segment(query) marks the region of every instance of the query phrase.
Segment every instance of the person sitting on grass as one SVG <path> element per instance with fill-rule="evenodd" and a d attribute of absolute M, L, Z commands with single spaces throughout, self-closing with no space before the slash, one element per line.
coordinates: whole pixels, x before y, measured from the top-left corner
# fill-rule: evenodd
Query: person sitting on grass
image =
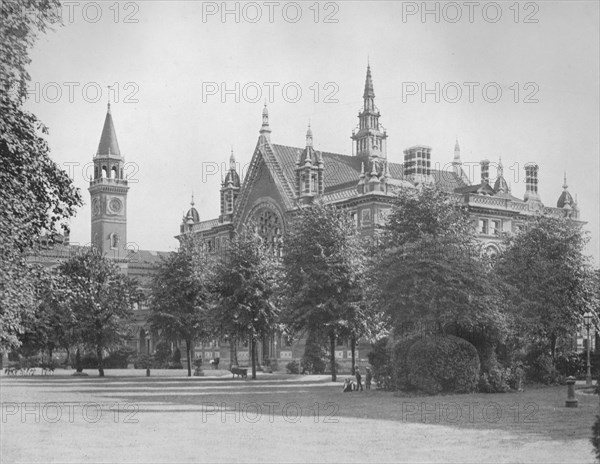
<path fill-rule="evenodd" d="M 344 382 L 343 388 L 343 392 L 352 392 L 354 389 L 354 384 L 350 378 L 346 378 Z"/>

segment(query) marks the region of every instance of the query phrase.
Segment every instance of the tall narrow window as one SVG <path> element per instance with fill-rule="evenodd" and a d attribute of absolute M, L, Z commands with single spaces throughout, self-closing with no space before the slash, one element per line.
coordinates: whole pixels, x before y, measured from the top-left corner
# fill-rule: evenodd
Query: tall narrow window
<path fill-rule="evenodd" d="M 479 233 L 481 234 L 485 234 L 485 235 L 489 234 L 489 223 L 487 219 L 479 219 Z"/>

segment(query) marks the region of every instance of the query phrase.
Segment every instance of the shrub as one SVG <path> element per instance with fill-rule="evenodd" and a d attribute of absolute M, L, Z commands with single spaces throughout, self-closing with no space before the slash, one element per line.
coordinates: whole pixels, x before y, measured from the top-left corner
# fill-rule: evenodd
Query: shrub
<path fill-rule="evenodd" d="M 600 354 L 593 351 L 591 351 L 590 355 L 591 373 L 593 378 L 598 378 L 600 373 Z M 587 370 L 587 353 L 584 349 L 584 351 L 578 354 L 581 364 L 581 370 L 580 375 L 585 375 Z"/>
<path fill-rule="evenodd" d="M 171 359 L 172 353 L 169 343 L 165 341 L 161 341 L 157 343 L 154 355 L 157 362 L 162 367 L 167 367 L 170 359 Z"/>
<path fill-rule="evenodd" d="M 547 384 L 563 383 L 565 376 L 560 374 L 553 364 L 552 359 L 548 354 L 540 350 L 533 349 L 527 354 L 525 370 L 526 377 L 528 382 Z"/>
<path fill-rule="evenodd" d="M 515 385 L 513 378 L 513 374 L 510 368 L 504 368 L 500 366 L 492 368 L 487 372 L 481 373 L 478 384 L 478 391 L 485 393 L 502 393 L 507 392 L 511 389 L 511 385 Z"/>
<path fill-rule="evenodd" d="M 567 376 L 572 376 L 576 377 L 585 373 L 587 365 L 587 359 L 583 360 L 578 353 L 574 352 L 566 352 L 558 355 L 555 362 L 557 371 L 562 375 Z"/>
<path fill-rule="evenodd" d="M 94 369 L 98 368 L 98 363 L 96 355 L 91 353 L 86 353 L 81 356 L 81 363 L 80 365 L 82 369 Z"/>
<path fill-rule="evenodd" d="M 154 357 L 146 354 L 139 354 L 133 361 L 135 370 L 136 369 L 158 368 Z"/>
<path fill-rule="evenodd" d="M 397 389 L 408 390 L 415 388 L 409 383 L 408 369 L 409 351 L 413 344 L 422 338 L 421 335 L 415 334 L 417 335 L 405 336 L 395 342 L 391 355 L 390 384 L 390 389 L 397 390 Z"/>
<path fill-rule="evenodd" d="M 295 360 L 293 360 L 286 365 L 287 372 L 291 374 L 298 374 L 299 372 L 299 365 L 297 361 Z"/>
<path fill-rule="evenodd" d="M 129 359 L 136 351 L 128 347 L 122 347 L 110 353 L 104 360 L 104 367 L 109 368 L 122 369 L 127 368 Z"/>
<path fill-rule="evenodd" d="M 388 337 L 385 337 L 372 344 L 372 348 L 368 355 L 368 361 L 372 368 L 373 381 L 379 389 L 389 390 L 393 389 L 392 378 L 392 360 L 391 351 L 388 345 L 389 341 Z"/>
<path fill-rule="evenodd" d="M 476 388 L 479 377 L 480 365 L 479 357 L 476 348 L 470 343 L 463 339 L 453 336 L 432 335 L 416 340 L 408 350 L 407 359 L 407 375 L 408 384 L 412 387 L 430 394 L 436 394 L 442 392 L 464 393 L 473 392 Z"/>
<path fill-rule="evenodd" d="M 323 348 L 316 343 L 307 341 L 303 358 L 302 357 L 301 363 L 302 373 L 315 374 L 323 374 L 326 368 L 326 364 L 323 359 L 325 355 Z"/>
<path fill-rule="evenodd" d="M 176 348 L 174 352 L 173 353 L 172 361 L 176 364 L 180 364 L 181 362 L 181 352 L 179 348 Z"/>

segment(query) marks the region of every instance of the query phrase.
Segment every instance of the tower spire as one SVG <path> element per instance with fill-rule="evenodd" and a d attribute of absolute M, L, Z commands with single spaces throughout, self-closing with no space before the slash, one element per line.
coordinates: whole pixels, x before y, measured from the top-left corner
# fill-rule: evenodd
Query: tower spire
<path fill-rule="evenodd" d="M 233 146 L 231 146 L 230 163 L 230 170 L 235 170 L 236 168 L 236 163 L 233 148 Z"/>
<path fill-rule="evenodd" d="M 97 156 L 102 155 L 121 156 L 111 113 L 110 101 L 107 106 L 107 112 L 98 148 L 97 152 Z"/>
<path fill-rule="evenodd" d="M 308 127 L 306 135 L 306 146 L 308 147 L 312 147 L 313 145 L 313 134 L 311 128 L 310 120 L 309 119 Z"/>
<path fill-rule="evenodd" d="M 369 161 L 375 158 L 382 159 L 386 159 L 386 143 L 387 135 L 384 129 L 380 126 L 379 121 L 380 114 L 374 103 L 375 96 L 370 64 L 367 67 L 363 97 L 363 107 L 358 115 L 359 119 L 358 131 L 354 132 L 351 137 L 355 142 L 354 152 L 358 156 L 366 158 Z"/>
<path fill-rule="evenodd" d="M 460 148 L 459 143 L 457 137 L 456 140 L 454 150 L 454 162 L 457 163 L 461 163 L 460 154 Z"/>
<path fill-rule="evenodd" d="M 262 127 L 261 125 L 260 135 L 264 136 L 269 142 L 270 140 L 270 136 L 271 130 L 269 124 L 269 115 L 267 106 L 266 101 L 265 101 L 262 113 Z"/>
<path fill-rule="evenodd" d="M 568 186 L 567 181 L 566 169 L 564 172 L 564 177 L 563 186 L 562 186 L 564 190 L 567 190 Z"/>

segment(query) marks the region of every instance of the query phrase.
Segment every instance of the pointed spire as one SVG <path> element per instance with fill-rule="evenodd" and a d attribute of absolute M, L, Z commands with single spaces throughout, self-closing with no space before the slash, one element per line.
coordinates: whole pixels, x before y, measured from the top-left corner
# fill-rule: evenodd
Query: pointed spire
<path fill-rule="evenodd" d="M 562 186 L 564 190 L 567 190 L 568 186 L 567 181 L 566 169 L 564 172 L 564 177 L 563 186 Z"/>
<path fill-rule="evenodd" d="M 230 164 L 230 170 L 235 170 L 236 168 L 236 163 L 233 148 L 233 146 L 231 146 Z"/>
<path fill-rule="evenodd" d="M 364 92 L 363 97 L 365 99 L 369 98 L 373 98 L 375 97 L 373 84 L 372 79 L 370 64 L 371 63 L 368 63 L 366 76 Z"/>
<path fill-rule="evenodd" d="M 104 155 L 121 156 L 114 126 L 110 109 L 110 103 L 108 103 L 107 112 L 98 148 L 97 155 Z"/>
<path fill-rule="evenodd" d="M 191 199 L 191 203 L 190 203 L 193 208 L 195 205 L 194 198 L 194 194 L 192 190 Z"/>
<path fill-rule="evenodd" d="M 313 134 L 311 129 L 310 120 L 309 120 L 307 133 L 306 134 L 306 147 L 312 147 L 313 145 Z"/>
<path fill-rule="evenodd" d="M 459 143 L 457 137 L 456 140 L 454 150 L 454 162 L 457 163 L 461 163 L 460 154 L 460 148 Z"/>
<path fill-rule="evenodd" d="M 497 169 L 497 176 L 496 180 L 494 184 L 494 191 L 497 193 L 505 194 L 509 192 L 509 187 L 506 181 L 503 176 L 503 166 L 502 161 L 500 156 Z"/>
<path fill-rule="evenodd" d="M 270 140 L 270 136 L 271 130 L 269 124 L 269 115 L 267 105 L 265 100 L 264 107 L 262 113 L 262 125 L 261 127 L 260 134 L 265 136 L 268 140 Z"/>

